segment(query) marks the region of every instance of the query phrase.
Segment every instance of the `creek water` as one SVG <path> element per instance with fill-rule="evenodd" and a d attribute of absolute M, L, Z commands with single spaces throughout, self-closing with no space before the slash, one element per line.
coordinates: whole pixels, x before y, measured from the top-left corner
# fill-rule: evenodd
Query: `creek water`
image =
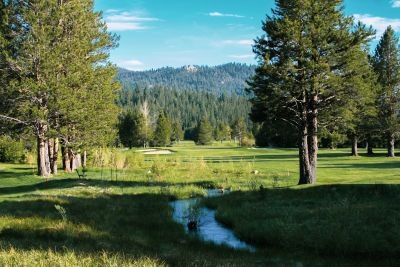
<path fill-rule="evenodd" d="M 236 237 L 233 231 L 218 222 L 215 217 L 215 210 L 204 207 L 200 207 L 196 208 L 196 206 L 200 200 L 198 197 L 193 199 L 177 200 L 169 203 L 173 209 L 173 219 L 184 226 L 187 233 L 197 237 L 205 241 L 210 241 L 219 245 L 224 245 L 235 249 L 246 250 L 254 252 L 256 248 L 242 241 Z M 190 217 L 192 212 L 196 212 L 196 216 L 198 219 L 198 228 L 194 231 L 190 231 L 187 226 Z M 208 197 L 216 197 L 222 195 L 218 190 L 208 190 Z"/>

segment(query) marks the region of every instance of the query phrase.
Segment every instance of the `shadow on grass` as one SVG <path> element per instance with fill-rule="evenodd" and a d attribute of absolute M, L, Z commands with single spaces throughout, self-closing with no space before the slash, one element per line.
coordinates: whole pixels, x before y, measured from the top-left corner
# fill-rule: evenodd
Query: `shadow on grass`
<path fill-rule="evenodd" d="M 0 171 L 0 181 L 1 179 L 16 178 L 25 177 L 33 174 L 31 169 L 28 169 L 28 171 Z M 17 169 L 12 168 L 15 170 Z"/>
<path fill-rule="evenodd" d="M 116 253 L 122 253 L 130 257 L 151 257 L 158 258 L 172 266 L 195 266 L 238 265 L 256 265 L 260 262 L 269 261 L 262 255 L 257 255 L 203 243 L 186 235 L 182 226 L 172 221 L 167 197 L 158 195 L 144 194 L 140 195 L 121 196 L 107 195 L 102 197 L 90 198 L 47 199 L 43 199 L 9 202 L 0 202 L 0 210 L 2 219 L 7 220 L 7 226 L 0 228 L 0 244 L 23 250 L 30 250 L 34 249 L 59 251 L 70 250 L 85 254 L 92 254 L 105 252 Z M 61 205 L 66 211 L 67 222 L 63 223 L 60 215 L 55 208 L 56 204 Z"/>
<path fill-rule="evenodd" d="M 0 188 L 0 195 L 14 194 L 18 194 L 32 192 L 39 190 L 65 189 L 84 186 L 86 187 L 91 186 L 95 186 L 101 188 L 118 187 L 122 187 L 126 188 L 133 187 L 153 186 L 157 187 L 178 186 L 191 186 L 191 185 L 203 188 L 215 188 L 215 184 L 211 181 L 205 181 L 186 183 L 181 182 L 179 183 L 173 183 L 153 181 L 149 182 L 137 181 L 116 181 L 93 179 L 54 179 L 56 180 L 51 180 L 34 184 L 11 187 Z"/>
<path fill-rule="evenodd" d="M 298 247 L 287 252 L 272 251 L 271 247 L 281 245 L 278 240 L 272 238 L 265 243 L 256 241 L 255 238 L 266 238 L 262 231 L 270 224 L 262 219 L 265 211 L 268 215 L 269 209 L 279 213 L 269 219 L 281 218 L 280 222 L 282 233 L 287 233 L 285 226 L 285 218 L 293 226 L 292 215 L 287 208 L 293 208 L 292 212 L 303 213 L 308 217 L 315 207 L 323 205 L 330 201 L 336 201 L 344 197 L 354 195 L 361 198 L 371 196 L 371 191 L 386 196 L 391 187 L 363 185 L 351 186 L 333 185 L 291 190 L 287 189 L 273 190 L 264 190 L 260 192 L 236 192 L 219 199 L 209 199 L 215 206 L 226 211 L 228 215 L 234 210 L 236 216 L 243 216 L 242 212 L 247 213 L 241 224 L 245 227 L 250 223 L 257 227 L 250 230 L 251 241 L 269 250 L 261 250 L 253 254 L 204 243 L 185 234 L 182 226 L 172 221 L 167 196 L 151 194 L 131 195 L 106 195 L 93 198 L 41 198 L 30 200 L 0 202 L 0 217 L 6 224 L 0 227 L 0 244 L 23 250 L 30 250 L 34 249 L 59 251 L 70 250 L 85 254 L 92 255 L 104 251 L 112 253 L 123 253 L 129 257 L 155 257 L 172 266 L 321 266 L 377 266 L 374 261 L 367 263 L 349 259 L 339 259 L 301 254 Z M 294 242 L 302 242 L 301 238 L 314 237 L 310 227 L 304 234 L 292 236 Z M 61 205 L 66 211 L 67 222 L 63 224 L 60 213 L 54 208 L 56 204 Z M 299 220 L 299 222 L 313 226 L 311 221 Z M 246 237 L 241 228 L 235 227 L 239 234 Z M 272 228 L 275 234 L 280 233 L 279 229 Z M 324 224 L 325 228 L 331 226 L 328 222 Z M 304 248 L 310 253 L 308 246 L 300 246 Z M 314 215 L 310 218 L 320 219 Z M 380 262 L 379 266 L 387 266 Z M 349 226 L 348 221 L 343 222 Z M 292 233 L 295 229 L 291 228 Z"/>
<path fill-rule="evenodd" d="M 318 168 L 342 168 L 361 169 L 392 169 L 399 168 L 400 166 L 400 162 L 378 162 L 376 163 L 367 163 L 369 164 L 362 163 L 342 164 L 323 164 L 325 165 Z"/>
<path fill-rule="evenodd" d="M 300 249 L 326 257 L 334 255 L 340 258 L 351 258 L 360 260 L 369 259 L 376 261 L 387 258 L 390 263 L 398 262 L 400 253 L 400 231 L 398 227 L 398 220 L 400 216 L 400 208 L 398 204 L 400 200 L 400 185 L 341 185 L 325 185 L 291 189 L 266 189 L 250 192 L 234 192 L 218 200 L 206 199 L 205 204 L 209 207 L 217 209 L 217 218 L 223 223 L 233 228 L 243 240 L 264 247 L 272 246 L 281 248 L 286 251 L 294 251 Z M 367 266 L 374 266 L 375 264 L 363 263 Z M 385 266 L 385 263 L 379 263 L 378 266 Z"/>

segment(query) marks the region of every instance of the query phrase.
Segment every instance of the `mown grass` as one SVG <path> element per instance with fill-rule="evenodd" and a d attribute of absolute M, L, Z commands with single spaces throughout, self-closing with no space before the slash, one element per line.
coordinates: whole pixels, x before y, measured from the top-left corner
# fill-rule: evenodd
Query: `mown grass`
<path fill-rule="evenodd" d="M 319 186 L 297 186 L 298 166 L 296 149 L 254 149 L 238 148 L 233 144 L 227 143 L 206 147 L 198 147 L 186 142 L 172 148 L 176 153 L 169 155 L 144 155 L 136 150 L 128 151 L 117 151 L 119 158 L 130 158 L 128 167 L 121 167 L 111 175 L 111 167 L 89 167 L 88 179 L 82 180 L 76 179 L 77 174 L 64 174 L 46 179 L 35 176 L 30 166 L 13 164 L 0 164 L 0 266 L 316 266 L 396 266 L 399 262 L 399 188 L 393 185 L 382 186 L 376 184 L 398 184 L 400 180 L 400 160 L 385 158 L 382 151 L 375 157 L 350 157 L 347 150 L 321 150 L 319 164 Z M 257 253 L 245 252 L 205 243 L 185 234 L 183 227 L 172 220 L 169 200 L 206 195 L 206 187 L 231 187 L 236 192 L 222 198 L 206 200 L 206 205 L 217 209 L 218 220 L 233 228 L 241 238 L 257 245 Z M 65 221 L 55 205 L 65 208 Z"/>

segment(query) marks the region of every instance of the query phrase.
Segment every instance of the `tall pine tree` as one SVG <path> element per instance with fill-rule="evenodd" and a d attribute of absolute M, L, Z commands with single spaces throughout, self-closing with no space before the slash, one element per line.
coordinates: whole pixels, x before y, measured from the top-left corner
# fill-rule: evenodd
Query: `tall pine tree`
<path fill-rule="evenodd" d="M 378 81 L 380 85 L 381 89 L 379 93 L 378 100 L 379 114 L 382 130 L 385 135 L 387 142 L 387 154 L 390 158 L 395 156 L 394 148 L 395 144 L 395 138 L 398 134 L 400 130 L 400 123 L 398 113 L 399 109 L 400 97 L 399 86 L 400 88 L 400 54 L 399 39 L 395 34 L 393 27 L 389 26 L 382 37 L 376 49 L 373 59 L 374 69 L 378 76 Z"/>
<path fill-rule="evenodd" d="M 318 131 L 321 123 L 324 119 L 321 115 L 336 106 L 345 105 L 347 88 L 341 86 L 349 54 L 354 48 L 365 42 L 372 33 L 360 24 L 355 27 L 353 19 L 345 16 L 343 12 L 342 0 L 276 0 L 276 6 L 272 16 L 268 16 L 263 25 L 264 36 L 256 40 L 254 50 L 260 62 L 255 75 L 249 84 L 255 96 L 252 100 L 252 119 L 257 122 L 272 122 L 279 120 L 289 123 L 297 129 L 299 150 L 300 175 L 299 184 L 313 184 L 317 182 Z"/>
<path fill-rule="evenodd" d="M 172 132 L 170 120 L 169 120 L 164 111 L 161 111 L 159 115 L 154 133 L 153 144 L 156 146 L 165 146 L 170 144 L 171 142 L 171 134 Z"/>

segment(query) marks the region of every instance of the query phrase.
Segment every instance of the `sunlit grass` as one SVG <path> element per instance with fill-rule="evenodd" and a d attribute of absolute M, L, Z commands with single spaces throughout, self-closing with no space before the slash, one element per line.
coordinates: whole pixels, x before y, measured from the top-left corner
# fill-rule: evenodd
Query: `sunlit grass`
<path fill-rule="evenodd" d="M 88 169 L 88 179 L 78 180 L 76 173 L 64 174 L 61 170 L 59 176 L 46 178 L 37 177 L 31 166 L 22 164 L 0 164 L 0 266 L 189 266 L 246 265 L 295 266 L 297 261 L 337 266 L 357 266 L 354 262 L 349 263 L 348 257 L 344 262 L 314 256 L 327 252 L 338 255 L 367 255 L 368 260 L 375 259 L 384 254 L 390 257 L 397 252 L 400 238 L 396 226 L 400 220 L 397 206 L 398 196 L 380 189 L 375 184 L 400 184 L 400 159 L 385 158 L 383 150 L 377 150 L 378 154 L 374 157 L 350 157 L 347 149 L 320 151 L 317 186 L 297 186 L 298 176 L 297 149 L 261 149 L 239 148 L 233 143 L 217 143 L 212 146 L 200 147 L 188 142 L 183 142 L 169 149 L 176 153 L 168 155 L 145 155 L 137 149 L 107 151 L 116 154 L 114 162 L 100 165 L 91 160 Z M 229 188 L 237 192 L 224 198 L 207 201 L 208 206 L 217 208 L 218 219 L 234 229 L 239 236 L 257 245 L 260 252 L 252 254 L 203 243 L 186 235 L 181 226 L 172 221 L 169 201 L 174 199 L 206 196 L 206 188 Z M 281 249 L 284 256 L 271 252 L 271 248 Z M 56 206 L 65 210 L 65 221 Z M 354 184 L 368 184 L 372 186 L 367 187 Z M 304 256 L 304 248 L 311 257 Z M 381 229 L 390 229 L 380 235 Z"/>

